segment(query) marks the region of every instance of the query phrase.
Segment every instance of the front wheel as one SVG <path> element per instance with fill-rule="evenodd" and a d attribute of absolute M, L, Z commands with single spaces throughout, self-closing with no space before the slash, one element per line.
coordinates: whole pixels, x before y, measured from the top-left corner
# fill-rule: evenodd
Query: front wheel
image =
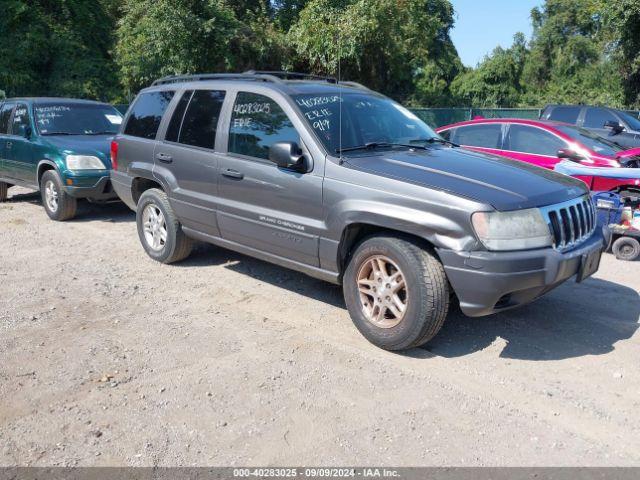
<path fill-rule="evenodd" d="M 40 188 L 43 205 L 47 214 L 52 220 L 59 221 L 65 221 L 71 219 L 76 215 L 77 207 L 77 199 L 69 195 L 64 191 L 60 177 L 55 170 L 47 170 L 42 176 L 40 184 Z"/>
<path fill-rule="evenodd" d="M 189 256 L 193 247 L 193 240 L 185 235 L 165 193 L 158 189 L 149 189 L 142 194 L 138 203 L 136 216 L 137 222 L 137 228 L 140 240 L 147 254 L 153 259 L 166 264 L 177 262 Z"/>
<path fill-rule="evenodd" d="M 432 339 L 442 327 L 449 309 L 450 289 L 443 266 L 435 256 L 409 239 L 388 235 L 372 236 L 360 243 L 351 257 L 343 279 L 343 288 L 346 304 L 356 328 L 372 343 L 386 350 L 402 350 L 420 346 Z"/>

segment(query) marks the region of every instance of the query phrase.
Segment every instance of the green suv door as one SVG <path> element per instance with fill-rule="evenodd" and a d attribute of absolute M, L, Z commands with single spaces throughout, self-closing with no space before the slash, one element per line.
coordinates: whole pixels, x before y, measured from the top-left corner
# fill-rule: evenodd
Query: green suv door
<path fill-rule="evenodd" d="M 28 105 L 24 103 L 17 103 L 12 118 L 10 128 L 10 134 L 5 144 L 5 160 L 7 168 L 7 172 L 10 177 L 19 180 L 32 183 L 36 177 L 36 164 L 34 156 L 32 141 L 33 133 L 33 128 L 29 111 Z"/>
<path fill-rule="evenodd" d="M 10 141 L 9 136 L 9 129 L 11 117 L 15 103 L 10 102 L 6 102 L 0 105 L 0 178 L 5 178 L 9 177 L 8 172 L 5 165 L 6 143 Z"/>

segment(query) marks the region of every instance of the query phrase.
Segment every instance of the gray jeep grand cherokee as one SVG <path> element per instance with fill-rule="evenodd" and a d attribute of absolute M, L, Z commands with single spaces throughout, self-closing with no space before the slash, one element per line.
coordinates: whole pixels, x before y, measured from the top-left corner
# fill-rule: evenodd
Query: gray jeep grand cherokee
<path fill-rule="evenodd" d="M 412 113 L 389 99 L 358 84 L 297 74 L 252 72 L 164 78 L 140 92 L 127 114 L 121 130 L 112 144 L 112 183 L 120 198 L 137 212 L 138 233 L 145 251 L 154 259 L 168 264 L 188 257 L 194 240 L 209 242 L 343 285 L 345 303 L 356 326 L 368 340 L 385 349 L 398 350 L 419 346 L 434 337 L 443 324 L 451 303 L 456 297 L 465 315 L 486 315 L 530 302 L 576 274 L 578 282 L 597 271 L 604 242 L 584 183 L 520 162 L 466 151 L 444 141 Z"/>

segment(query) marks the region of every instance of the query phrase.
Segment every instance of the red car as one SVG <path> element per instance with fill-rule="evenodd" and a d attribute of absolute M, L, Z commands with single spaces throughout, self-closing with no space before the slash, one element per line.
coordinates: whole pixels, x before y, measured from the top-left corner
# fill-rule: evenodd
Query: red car
<path fill-rule="evenodd" d="M 533 164 L 553 170 L 560 161 L 570 161 L 585 167 L 584 174 L 571 174 L 581 179 L 594 191 L 640 192 L 640 148 L 627 150 L 612 142 L 579 127 L 563 123 L 543 120 L 503 119 L 479 119 L 440 127 L 436 131 L 447 140 L 473 150 L 494 154 Z M 602 174 L 597 174 L 600 167 Z"/>

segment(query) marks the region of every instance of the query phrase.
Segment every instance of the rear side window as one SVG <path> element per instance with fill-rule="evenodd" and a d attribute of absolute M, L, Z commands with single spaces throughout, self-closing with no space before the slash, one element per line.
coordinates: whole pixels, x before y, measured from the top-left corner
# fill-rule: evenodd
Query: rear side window
<path fill-rule="evenodd" d="M 186 110 L 179 133 L 178 142 L 182 144 L 190 145 L 210 149 L 214 149 L 218 121 L 220 113 L 225 96 L 225 92 L 221 91 L 205 90 L 196 90 L 193 94 Z"/>
<path fill-rule="evenodd" d="M 497 149 L 500 148 L 500 143 L 502 128 L 501 124 L 496 123 L 494 124 L 484 124 L 458 127 L 455 131 L 451 140 L 452 141 L 461 145 L 473 146 L 480 147 Z"/>
<path fill-rule="evenodd" d="M 505 149 L 517 152 L 521 152 L 555 157 L 560 149 L 568 147 L 566 142 L 552 134 L 539 128 L 512 124 L 509 128 L 509 132 L 505 144 Z"/>
<path fill-rule="evenodd" d="M 154 139 L 158 130 L 162 117 L 174 94 L 173 90 L 157 92 L 144 93 L 140 95 L 133 106 L 128 120 L 124 130 L 125 134 L 148 139 Z"/>
<path fill-rule="evenodd" d="M 192 89 L 184 92 L 177 106 L 174 111 L 165 136 L 166 141 L 178 142 L 180 130 L 186 109 L 193 93 Z"/>
<path fill-rule="evenodd" d="M 12 123 L 11 132 L 13 135 L 17 135 L 24 136 L 27 128 L 30 127 L 30 123 L 28 107 L 26 104 L 17 104 L 14 113 Z"/>
<path fill-rule="evenodd" d="M 583 127 L 590 128 L 603 129 L 606 122 L 611 121 L 619 122 L 618 118 L 607 110 L 599 108 L 588 108 L 585 116 L 584 123 Z"/>
<path fill-rule="evenodd" d="M 286 114 L 275 101 L 265 96 L 251 93 L 239 92 L 232 113 L 229 138 L 229 152 L 268 160 L 270 146 L 278 142 L 300 142 L 299 135 L 292 123 Z"/>
<path fill-rule="evenodd" d="M 561 106 L 553 107 L 553 108 L 547 118 L 551 120 L 573 124 L 576 124 L 581 108 L 582 107 Z"/>
<path fill-rule="evenodd" d="M 9 122 L 14 105 L 15 104 L 9 103 L 4 103 L 0 108 L 0 134 L 7 134 L 9 131 Z"/>

